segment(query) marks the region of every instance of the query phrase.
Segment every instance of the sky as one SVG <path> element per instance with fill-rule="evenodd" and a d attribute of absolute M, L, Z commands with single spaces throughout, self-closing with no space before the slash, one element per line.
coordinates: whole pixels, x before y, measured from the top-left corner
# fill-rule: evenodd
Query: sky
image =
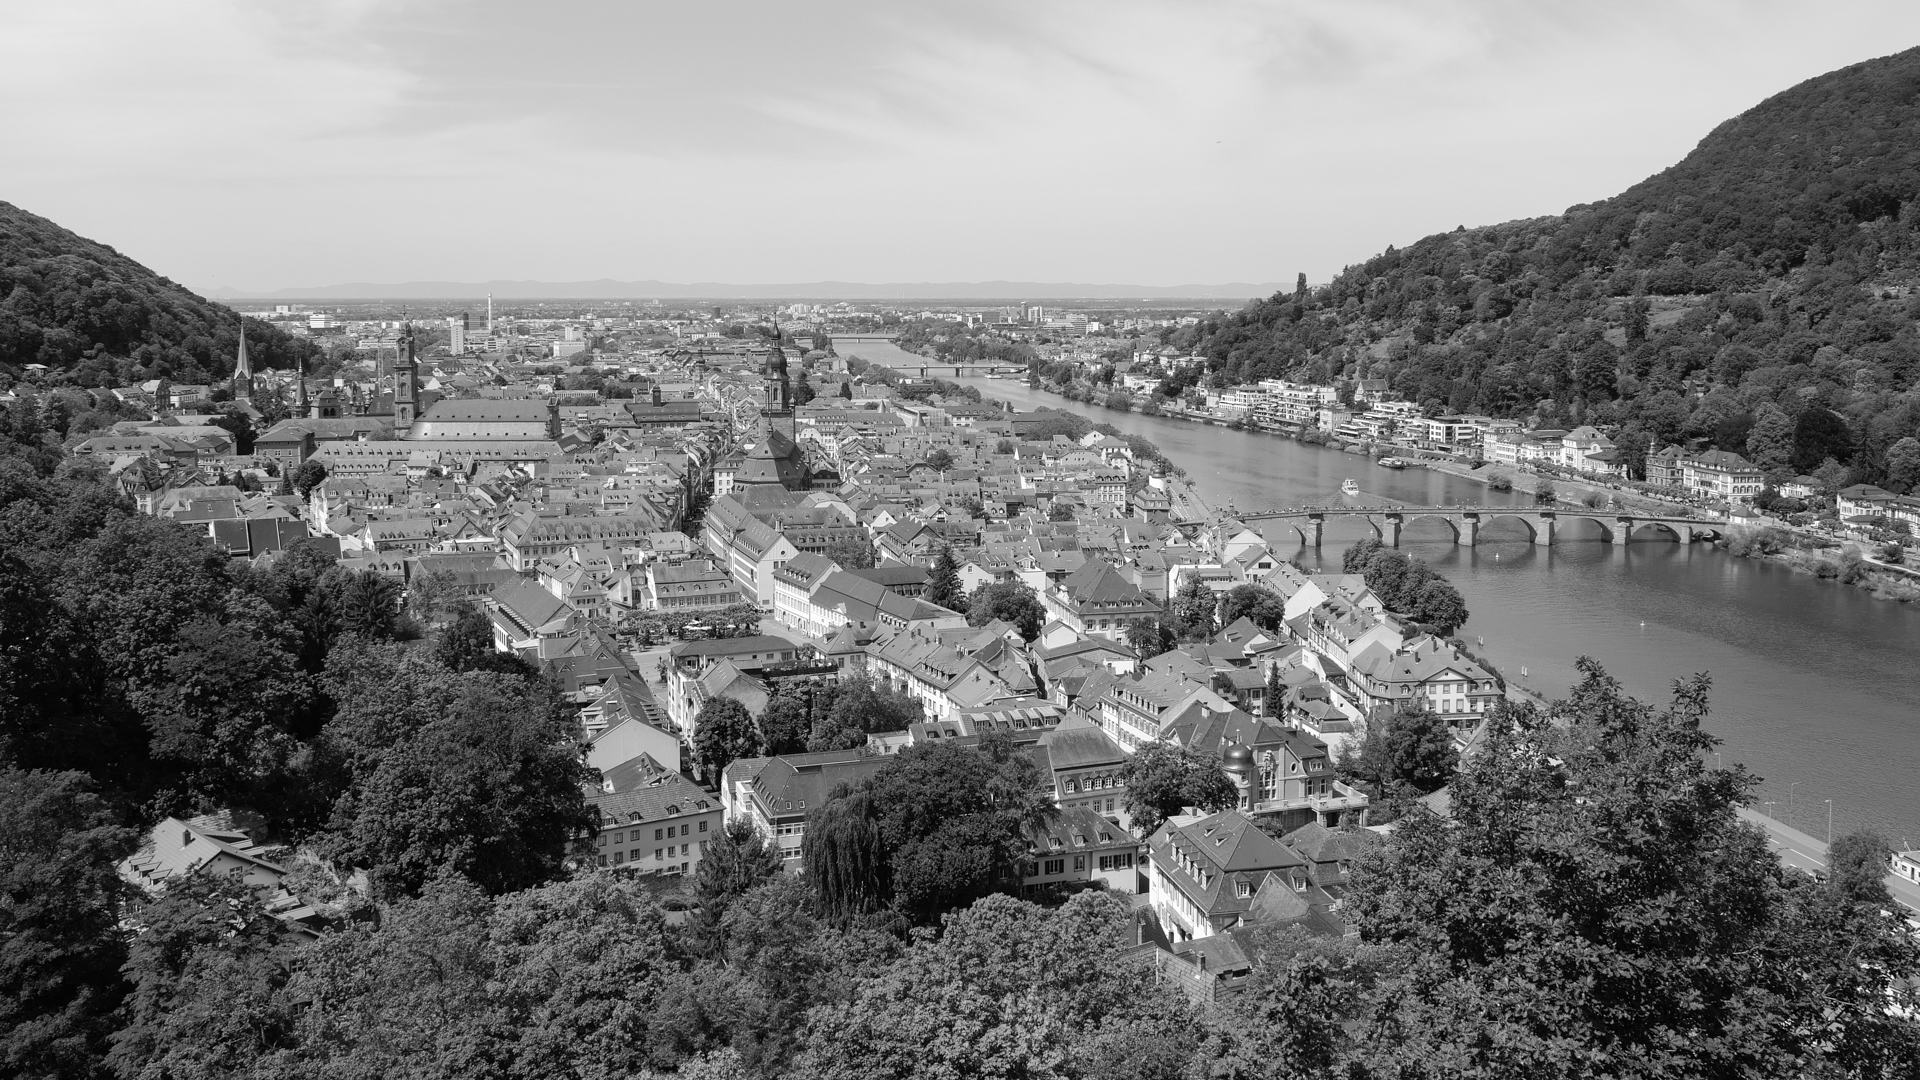
<path fill-rule="evenodd" d="M 1342 267 L 1436 231 L 1554 213 L 1611 195 L 1682 158 L 1714 125 L 1804 78 L 1920 44 L 1920 3 L 1892 2 L 1449 0 L 937 0 L 931 3 L 751 0 L 8 0 L 0 19 L 0 195 L 198 289 L 264 290 L 354 282 L 636 279 L 746 283 L 1022 280 L 1155 285 L 1328 279 Z"/>

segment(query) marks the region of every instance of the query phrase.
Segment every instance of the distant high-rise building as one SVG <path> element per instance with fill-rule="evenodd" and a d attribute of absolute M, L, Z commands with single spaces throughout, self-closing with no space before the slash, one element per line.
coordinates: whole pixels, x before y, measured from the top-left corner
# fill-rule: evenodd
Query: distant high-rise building
<path fill-rule="evenodd" d="M 495 331 L 493 299 L 490 293 L 487 297 L 487 307 L 486 330 L 488 336 L 491 337 Z"/>
<path fill-rule="evenodd" d="M 464 354 L 466 347 L 467 315 L 463 315 L 446 318 L 449 327 L 450 341 L 449 347 L 451 352 L 456 355 Z"/>

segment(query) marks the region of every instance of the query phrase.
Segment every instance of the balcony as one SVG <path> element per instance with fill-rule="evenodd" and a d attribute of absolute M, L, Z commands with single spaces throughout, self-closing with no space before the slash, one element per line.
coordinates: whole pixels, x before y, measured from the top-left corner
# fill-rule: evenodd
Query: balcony
<path fill-rule="evenodd" d="M 1369 797 L 1365 793 L 1337 781 L 1330 781 L 1333 791 L 1329 794 L 1257 801 L 1252 805 L 1252 813 L 1257 814 L 1281 813 L 1289 810 L 1310 809 L 1318 815 L 1334 812 L 1363 809 L 1370 805 Z"/>

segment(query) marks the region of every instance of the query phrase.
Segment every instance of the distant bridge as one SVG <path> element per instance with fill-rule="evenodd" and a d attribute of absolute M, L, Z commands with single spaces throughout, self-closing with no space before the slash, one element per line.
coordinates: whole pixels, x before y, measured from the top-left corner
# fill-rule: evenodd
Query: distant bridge
<path fill-rule="evenodd" d="M 1516 520 L 1526 527 L 1533 545 L 1546 546 L 1554 543 L 1559 522 L 1590 521 L 1598 525 L 1605 541 L 1622 546 L 1636 539 L 1665 539 L 1685 544 L 1700 539 L 1719 538 L 1722 526 L 1710 521 L 1687 517 L 1540 508 L 1516 508 L 1477 506 L 1398 506 L 1367 508 L 1343 507 L 1310 507 L 1269 510 L 1232 515 L 1243 522 L 1276 521 L 1290 525 L 1300 535 L 1303 545 L 1320 548 L 1326 521 L 1330 518 L 1364 518 L 1381 540 L 1391 546 L 1399 547 L 1403 530 L 1410 521 L 1435 518 L 1447 524 L 1457 545 L 1476 546 L 1482 526 L 1496 520 Z"/>
<path fill-rule="evenodd" d="M 1027 368 L 1023 365 L 1005 362 L 940 360 L 911 354 L 912 360 L 891 360 L 885 365 L 904 375 L 916 374 L 921 378 L 938 377 L 950 373 L 954 377 L 997 373 L 1025 375 Z M 862 343 L 892 343 L 899 335 L 892 333 L 834 333 L 831 337 L 836 346 L 854 347 Z"/>

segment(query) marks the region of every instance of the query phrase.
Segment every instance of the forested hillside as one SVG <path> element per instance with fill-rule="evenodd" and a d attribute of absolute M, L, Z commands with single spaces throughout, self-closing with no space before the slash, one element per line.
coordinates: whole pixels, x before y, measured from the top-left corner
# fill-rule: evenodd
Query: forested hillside
<path fill-rule="evenodd" d="M 25 364 L 46 364 L 75 385 L 87 387 L 126 385 L 157 377 L 202 384 L 231 374 L 241 316 L 229 308 L 200 297 L 113 250 L 8 203 L 0 202 L 0 337 L 0 374 L 18 378 Z M 314 347 L 259 320 L 250 320 L 247 333 L 255 368 L 291 368 L 299 352 Z"/>
<path fill-rule="evenodd" d="M 1809 472 L 1833 457 L 1857 480 L 1885 482 L 1889 448 L 1920 431 L 1920 334 L 1920 50 L 1911 50 L 1811 79 L 1718 126 L 1682 162 L 1615 197 L 1554 216 L 1435 235 L 1348 268 L 1325 287 L 1278 295 L 1190 332 L 1217 379 L 1228 383 L 1291 375 L 1324 381 L 1386 378 L 1395 392 L 1433 408 L 1619 427 L 1630 447 L 1692 439 L 1746 455 L 1774 472 Z"/>

